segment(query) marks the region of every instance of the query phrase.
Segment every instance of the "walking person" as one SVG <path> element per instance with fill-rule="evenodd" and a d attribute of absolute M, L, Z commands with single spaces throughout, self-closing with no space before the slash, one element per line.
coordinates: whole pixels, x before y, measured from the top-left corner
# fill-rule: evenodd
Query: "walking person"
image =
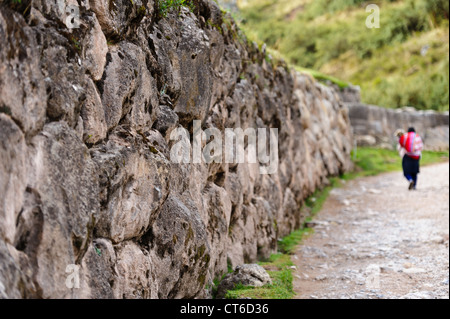
<path fill-rule="evenodd" d="M 398 134 L 399 140 L 399 145 L 401 148 L 401 154 L 405 153 L 404 154 L 402 162 L 402 165 L 405 178 L 409 181 L 409 190 L 417 190 L 417 185 L 418 175 L 420 172 L 420 161 L 422 156 L 423 144 L 421 137 L 418 135 L 413 127 L 408 129 L 408 133 L 402 133 L 400 130 Z"/>

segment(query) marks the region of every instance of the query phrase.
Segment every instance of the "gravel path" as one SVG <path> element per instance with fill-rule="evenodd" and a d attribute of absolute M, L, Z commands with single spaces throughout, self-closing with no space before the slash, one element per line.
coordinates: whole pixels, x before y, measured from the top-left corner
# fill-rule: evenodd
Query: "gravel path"
<path fill-rule="evenodd" d="M 293 258 L 297 268 L 294 274 L 294 289 L 299 299 L 342 299 L 420 299 L 449 298 L 449 163 L 421 168 L 418 191 L 407 191 L 408 185 L 400 173 L 392 173 L 349 181 L 344 187 L 333 190 L 322 210 L 313 221 L 315 231 L 298 249 Z"/>

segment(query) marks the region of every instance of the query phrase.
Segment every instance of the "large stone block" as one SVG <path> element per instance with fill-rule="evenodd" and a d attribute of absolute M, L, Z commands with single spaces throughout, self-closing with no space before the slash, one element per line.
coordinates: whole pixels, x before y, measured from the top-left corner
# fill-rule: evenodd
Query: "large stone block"
<path fill-rule="evenodd" d="M 0 206 L 0 239 L 12 244 L 15 236 L 16 222 L 22 208 L 27 180 L 28 166 L 27 168 L 26 155 L 27 149 L 24 136 L 21 130 L 9 116 L 0 113 Z"/>
<path fill-rule="evenodd" d="M 178 197 L 171 195 L 161 208 L 161 213 L 147 234 L 140 241 L 142 247 L 150 251 L 155 273 L 159 285 L 158 298 L 167 299 L 194 298 L 204 296 L 204 288 L 208 279 L 208 271 L 212 253 L 219 253 L 211 251 L 207 237 L 207 232 L 198 212 L 191 204 L 184 204 Z"/>
<path fill-rule="evenodd" d="M 18 250 L 24 252 L 29 258 L 34 269 L 34 274 L 40 297 L 47 298 L 65 298 L 74 297 L 73 293 L 66 285 L 66 266 L 80 262 L 89 246 L 95 219 L 99 212 L 97 167 L 89 156 L 88 150 L 77 136 L 75 132 L 64 123 L 51 123 L 46 125 L 41 133 L 33 138 L 27 155 L 29 161 L 28 186 L 26 192 L 26 201 L 22 209 L 22 218 L 18 220 L 16 239 L 15 245 Z"/>
<path fill-rule="evenodd" d="M 102 191 L 99 198 L 102 206 L 96 227 L 96 235 L 110 239 L 115 243 L 141 236 L 146 232 L 158 215 L 157 213 L 169 194 L 170 163 L 158 150 L 139 135 L 134 137 L 122 138 L 126 131 L 122 131 L 110 136 L 109 141 L 105 144 L 92 149 L 93 160 L 98 164 L 100 184 Z"/>
<path fill-rule="evenodd" d="M 108 130 L 112 130 L 122 120 L 123 124 L 128 124 L 137 130 L 145 131 L 150 129 L 157 117 L 159 111 L 158 94 L 155 81 L 147 68 L 145 54 L 137 45 L 127 42 L 122 42 L 118 45 L 110 47 L 108 55 L 108 62 L 103 77 L 98 86 L 105 112 L 105 117 Z"/>
<path fill-rule="evenodd" d="M 13 118 L 23 130 L 27 136 L 33 136 L 44 126 L 47 105 L 46 92 L 43 76 L 40 63 L 41 57 L 35 31 L 27 25 L 24 19 L 21 15 L 2 6 L 0 14 L 0 113 L 5 113 Z"/>

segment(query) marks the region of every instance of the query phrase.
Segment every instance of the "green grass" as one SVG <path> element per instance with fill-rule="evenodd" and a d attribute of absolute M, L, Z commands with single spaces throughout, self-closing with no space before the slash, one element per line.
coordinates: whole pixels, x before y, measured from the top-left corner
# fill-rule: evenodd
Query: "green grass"
<path fill-rule="evenodd" d="M 251 298 L 252 299 L 291 299 L 295 294 L 293 290 L 293 269 L 291 268 L 294 264 L 291 259 L 291 255 L 295 253 L 295 249 L 300 245 L 303 239 L 312 234 L 315 230 L 303 226 L 302 228 L 293 232 L 278 242 L 278 253 L 271 255 L 268 261 L 258 263 L 267 270 L 272 280 L 272 284 L 257 288 L 240 285 L 238 285 L 232 290 L 228 291 L 225 297 L 229 299 Z M 305 203 L 311 210 L 311 217 L 308 217 L 307 221 L 311 220 L 315 214 L 320 211 L 330 192 L 334 188 L 340 185 L 340 178 L 331 178 L 330 185 L 321 190 L 317 190 Z"/>
<path fill-rule="evenodd" d="M 257 288 L 240 285 L 238 285 L 232 290 L 228 291 L 225 297 L 227 299 L 239 299 L 243 298 L 260 299 L 291 299 L 295 294 L 293 290 L 293 277 L 291 268 L 294 264 L 291 260 L 290 255 L 279 253 L 277 254 L 273 254 L 268 261 L 259 263 L 262 266 L 267 270 L 272 280 L 272 284 Z"/>
<path fill-rule="evenodd" d="M 278 243 L 278 250 L 284 254 L 288 254 L 289 255 L 294 253 L 295 249 L 301 242 L 304 237 L 311 234 L 314 230 L 310 228 L 303 228 L 293 232 L 289 235 L 285 237 L 280 241 Z"/>
<path fill-rule="evenodd" d="M 407 106 L 413 106 L 419 109 L 449 110 L 449 40 L 448 0 L 378 0 L 372 2 L 380 5 L 380 29 L 367 29 L 364 24 L 368 15 L 364 7 L 371 2 L 357 0 L 241 0 L 240 5 L 240 13 L 241 27 L 260 42 L 264 42 L 286 60 L 322 81 L 330 81 L 344 87 L 348 82 L 361 86 L 363 102 L 394 108 Z M 428 46 L 426 54 L 420 51 Z"/>
<path fill-rule="evenodd" d="M 166 17 L 168 13 L 172 10 L 174 10 L 178 12 L 180 11 L 181 7 L 186 7 L 190 9 L 192 12 L 194 9 L 194 5 L 192 1 L 193 0 L 159 0 L 158 3 L 158 11 L 159 17 Z"/>
<path fill-rule="evenodd" d="M 329 194 L 333 188 L 342 186 L 341 179 L 348 179 L 348 174 L 339 177 L 334 177 L 330 178 L 330 184 L 326 186 L 322 189 L 318 189 L 313 195 L 306 199 L 305 203 L 311 210 L 310 218 L 309 216 L 306 221 L 310 221 L 322 208 L 322 207 L 329 195 Z"/>
<path fill-rule="evenodd" d="M 238 285 L 232 290 L 228 291 L 225 297 L 227 299 L 240 299 L 244 298 L 259 299 L 289 299 L 293 298 L 295 294 L 293 290 L 293 269 L 291 268 L 294 264 L 291 259 L 291 255 L 294 253 L 295 249 L 302 241 L 305 237 L 312 234 L 315 230 L 308 228 L 303 228 L 293 232 L 289 235 L 285 237 L 280 241 L 278 246 L 279 252 L 276 254 L 272 254 L 268 261 L 259 262 L 259 265 L 266 269 L 272 280 L 272 284 L 257 288 L 248 286 Z M 218 286 L 219 281 L 215 282 L 215 286 Z"/>
<path fill-rule="evenodd" d="M 321 72 L 315 70 L 299 67 L 295 67 L 297 68 L 295 69 L 301 73 L 305 73 L 310 75 L 316 79 L 317 80 L 326 84 L 328 83 L 326 82 L 330 82 L 337 85 L 338 87 L 342 89 L 347 87 L 351 84 L 350 83 L 339 79 L 330 75 L 325 74 Z"/>
<path fill-rule="evenodd" d="M 371 148 L 367 147 L 357 148 L 355 163 L 358 169 L 354 172 L 348 174 L 343 178 L 349 179 L 361 176 L 372 176 L 387 172 L 400 171 L 402 168 L 402 160 L 397 152 L 393 150 Z M 449 152 L 438 152 L 424 151 L 421 163 L 422 166 L 443 162 L 449 160 Z"/>

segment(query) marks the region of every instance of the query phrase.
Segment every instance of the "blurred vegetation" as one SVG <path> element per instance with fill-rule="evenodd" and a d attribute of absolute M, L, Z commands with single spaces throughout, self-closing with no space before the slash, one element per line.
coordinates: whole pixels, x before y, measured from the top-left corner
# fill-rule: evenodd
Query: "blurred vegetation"
<path fill-rule="evenodd" d="M 227 291 L 225 298 L 228 299 L 240 299 L 244 298 L 259 299 L 289 299 L 293 298 L 295 294 L 293 290 L 293 278 L 294 264 L 291 259 L 291 255 L 295 253 L 295 250 L 305 238 L 313 233 L 314 229 L 304 228 L 293 232 L 280 241 L 279 242 L 279 252 L 271 255 L 267 261 L 259 262 L 258 264 L 265 268 L 272 279 L 272 283 L 264 286 L 255 288 L 256 287 L 245 286 L 241 284 L 236 285 L 234 289 Z"/>
<path fill-rule="evenodd" d="M 225 296 L 226 299 L 241 299 L 245 298 L 258 299 L 291 299 L 295 294 L 293 290 L 293 276 L 292 272 L 293 270 L 291 267 L 295 265 L 291 260 L 290 255 L 278 253 L 279 254 L 273 254 L 267 262 L 260 262 L 259 264 L 266 269 L 272 280 L 272 284 L 257 288 L 246 286 L 240 284 L 236 285 L 234 289 L 227 292 Z"/>
<path fill-rule="evenodd" d="M 382 149 L 366 147 L 361 147 L 356 150 L 356 158 L 355 162 L 357 170 L 351 173 L 345 174 L 342 178 L 346 180 L 361 176 L 372 176 L 387 172 L 400 171 L 402 170 L 402 160 L 397 151 L 393 150 Z M 449 151 L 425 151 L 422 153 L 421 166 L 425 166 L 438 163 L 448 162 L 449 158 Z M 355 152 L 351 155 L 354 156 Z"/>
<path fill-rule="evenodd" d="M 160 18 L 166 17 L 168 13 L 172 10 L 179 12 L 180 12 L 181 7 L 186 7 L 193 11 L 195 7 L 194 6 L 193 2 L 189 0 L 158 0 L 157 4 L 158 8 L 158 14 Z"/>
<path fill-rule="evenodd" d="M 363 102 L 394 108 L 408 105 L 420 109 L 449 110 L 449 0 L 382 0 L 374 1 L 350 0 L 239 0 L 240 11 L 237 18 L 245 32 L 278 52 L 289 62 L 310 73 L 315 72 L 321 77 L 330 76 L 332 81 L 342 87 L 348 82 L 361 86 Z M 380 29 L 367 29 L 365 22 L 370 13 L 366 13 L 366 6 L 372 2 L 380 6 Z"/>

